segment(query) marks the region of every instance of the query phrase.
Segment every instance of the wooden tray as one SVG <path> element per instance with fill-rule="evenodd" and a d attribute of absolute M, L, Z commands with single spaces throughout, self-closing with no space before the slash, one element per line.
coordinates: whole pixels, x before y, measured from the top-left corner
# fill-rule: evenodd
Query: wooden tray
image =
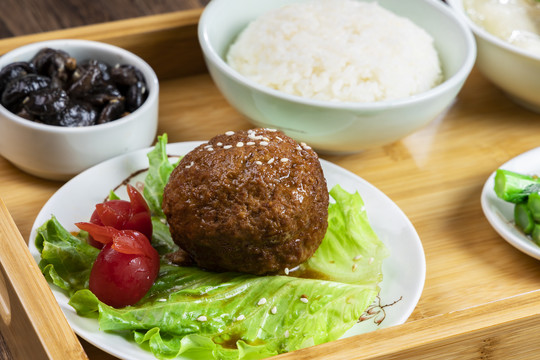
<path fill-rule="evenodd" d="M 359 175 L 386 193 L 410 218 L 422 240 L 427 260 L 427 275 L 424 291 L 416 309 L 405 324 L 278 356 L 283 359 L 407 359 L 414 358 L 437 359 L 538 359 L 540 346 L 537 336 L 540 331 L 540 269 L 538 261 L 516 250 L 496 234 L 483 215 L 480 204 L 481 189 L 489 174 L 504 162 L 527 150 L 540 146 L 540 116 L 517 106 L 474 69 L 455 103 L 430 125 L 397 143 L 352 155 L 323 157 Z M 159 133 L 168 132 L 170 142 L 208 139 L 217 133 L 252 127 L 247 120 L 228 105 L 206 72 L 195 33 L 201 9 L 8 39 L 0 41 L 0 54 L 29 42 L 57 38 L 84 38 L 112 43 L 139 54 L 153 66 L 161 80 Z M 28 318 L 24 326 L 13 327 L 13 322 L 0 321 L 0 328 L 14 359 L 25 358 L 29 351 L 56 359 L 84 357 L 79 344 L 70 342 L 70 329 L 66 322 L 49 315 L 59 311 L 44 280 L 31 281 L 33 288 L 29 288 L 21 273 L 12 273 L 16 262 L 20 268 L 36 268 L 23 247 L 14 248 L 8 237 L 28 240 L 31 227 L 40 209 L 62 183 L 41 180 L 21 172 L 0 157 L 0 194 L 20 233 L 10 225 L 9 214 L 0 218 L 0 271 L 0 296 L 13 304 L 37 301 L 27 298 L 36 289 L 43 294 L 38 303 L 47 314 L 38 314 L 26 306 L 12 306 L 12 318 Z M 62 327 L 55 333 L 65 336 L 72 352 L 62 351 L 61 345 L 50 345 L 51 331 L 37 331 L 44 327 Z M 87 356 L 92 359 L 107 359 L 111 357 L 88 343 L 81 341 Z M 32 270 L 24 274 L 40 277 Z M 6 248 L 14 250 L 9 257 Z"/>

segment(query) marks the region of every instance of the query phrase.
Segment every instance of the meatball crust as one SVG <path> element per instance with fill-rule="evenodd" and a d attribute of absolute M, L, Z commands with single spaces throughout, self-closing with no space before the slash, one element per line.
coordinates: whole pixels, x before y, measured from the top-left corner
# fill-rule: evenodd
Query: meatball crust
<path fill-rule="evenodd" d="M 185 155 L 172 173 L 163 193 L 163 209 L 168 221 L 173 239 L 177 245 L 187 252 L 197 265 L 208 270 L 245 272 L 259 275 L 279 272 L 286 268 L 293 268 L 306 260 L 316 251 L 326 233 L 327 225 L 329 196 L 325 178 L 317 154 L 308 146 L 297 142 L 279 131 L 268 129 L 253 129 L 247 131 L 229 132 L 219 135 Z"/>

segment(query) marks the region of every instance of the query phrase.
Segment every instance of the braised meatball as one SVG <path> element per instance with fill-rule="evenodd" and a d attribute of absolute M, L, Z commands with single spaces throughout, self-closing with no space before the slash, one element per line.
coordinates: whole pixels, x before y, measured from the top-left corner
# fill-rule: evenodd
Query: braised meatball
<path fill-rule="evenodd" d="M 286 268 L 291 269 L 308 259 L 317 249 L 326 233 L 329 197 L 326 182 L 317 154 L 308 146 L 297 142 L 279 131 L 268 129 L 253 129 L 248 131 L 230 132 L 217 136 L 185 155 L 172 173 L 163 195 L 163 209 L 167 217 L 173 239 L 178 246 L 185 250 L 199 267 L 216 271 L 236 271 L 261 275 L 281 272 Z"/>

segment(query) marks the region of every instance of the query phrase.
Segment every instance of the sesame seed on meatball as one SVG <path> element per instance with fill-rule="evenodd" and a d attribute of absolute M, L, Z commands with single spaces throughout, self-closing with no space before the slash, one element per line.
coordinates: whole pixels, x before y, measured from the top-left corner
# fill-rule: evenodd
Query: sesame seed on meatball
<path fill-rule="evenodd" d="M 245 272 L 259 275 L 277 273 L 285 269 L 293 268 L 308 259 L 317 249 L 326 233 L 329 197 L 326 182 L 317 154 L 306 144 L 300 144 L 281 132 L 270 129 L 252 129 L 247 131 L 231 132 L 216 136 L 184 156 L 172 173 L 163 195 L 163 209 L 167 217 L 173 239 L 177 245 L 187 252 L 197 265 L 208 270 Z"/>

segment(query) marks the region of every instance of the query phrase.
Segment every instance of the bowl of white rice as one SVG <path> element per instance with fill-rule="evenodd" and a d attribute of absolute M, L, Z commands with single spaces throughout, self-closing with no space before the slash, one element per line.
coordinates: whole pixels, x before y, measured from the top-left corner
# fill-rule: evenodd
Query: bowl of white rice
<path fill-rule="evenodd" d="M 440 0 L 268 0 L 212 0 L 204 10 L 199 23 L 199 39 L 208 69 L 214 81 L 229 103 L 250 120 L 255 126 L 276 128 L 324 153 L 350 153 L 395 142 L 423 127 L 445 111 L 461 89 L 475 62 L 476 50 L 474 39 L 465 22 Z"/>
<path fill-rule="evenodd" d="M 496 86 L 505 92 L 511 100 L 533 111 L 540 113 L 540 2 L 536 0 L 495 1 L 489 0 L 448 0 L 449 5 L 460 15 L 472 30 L 477 41 L 478 53 L 476 64 L 480 72 Z"/>

